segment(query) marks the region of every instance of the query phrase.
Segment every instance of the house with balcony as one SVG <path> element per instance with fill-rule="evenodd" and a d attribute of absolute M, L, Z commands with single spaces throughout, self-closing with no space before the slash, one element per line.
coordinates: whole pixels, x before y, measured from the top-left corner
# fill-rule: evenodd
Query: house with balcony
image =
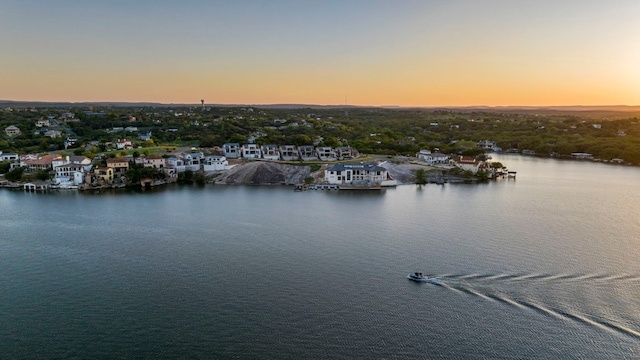
<path fill-rule="evenodd" d="M 85 183 L 93 185 L 108 185 L 113 184 L 114 178 L 114 169 L 109 167 L 96 167 L 92 173 L 85 177 Z"/>
<path fill-rule="evenodd" d="M 25 157 L 25 159 L 21 161 L 20 166 L 28 167 L 26 168 L 32 172 L 36 172 L 42 170 L 53 170 L 53 161 L 55 160 L 62 159 L 62 156 L 58 154 L 49 154 L 44 156 L 35 158 L 31 157 Z"/>
<path fill-rule="evenodd" d="M 279 160 L 280 158 L 280 153 L 277 146 L 274 144 L 270 144 L 268 145 L 263 145 L 261 148 L 262 153 L 262 157 L 267 160 Z"/>
<path fill-rule="evenodd" d="M 318 158 L 322 161 L 333 161 L 337 160 L 336 154 L 332 147 L 319 147 L 317 148 L 316 149 L 316 154 Z"/>
<path fill-rule="evenodd" d="M 349 146 L 342 146 L 334 149 L 336 157 L 340 160 L 344 160 L 353 159 L 358 157 L 358 153 L 356 150 Z"/>
<path fill-rule="evenodd" d="M 188 153 L 183 155 L 183 159 L 185 168 L 187 170 L 195 171 L 199 171 L 203 162 L 204 158 L 204 156 L 202 152 L 196 152 L 192 153 Z"/>
<path fill-rule="evenodd" d="M 164 158 L 159 156 L 148 156 L 143 158 L 142 157 L 143 161 L 142 165 L 145 167 L 152 167 L 158 169 L 162 169 L 166 166 L 166 162 Z"/>
<path fill-rule="evenodd" d="M 241 146 L 242 157 L 246 159 L 257 159 L 261 158 L 262 153 L 260 147 L 257 145 L 252 143 L 250 144 L 245 144 Z"/>
<path fill-rule="evenodd" d="M 217 155 L 208 155 L 204 159 L 203 167 L 204 171 L 215 171 L 228 170 L 229 166 L 228 162 L 225 156 Z"/>
<path fill-rule="evenodd" d="M 115 175 L 119 175 L 120 176 L 124 175 L 129 168 L 129 162 L 127 159 L 123 158 L 110 158 L 106 160 L 107 166 L 109 168 L 113 169 L 114 176 Z"/>
<path fill-rule="evenodd" d="M 282 160 L 287 161 L 291 161 L 298 160 L 300 155 L 299 156 L 298 148 L 294 145 L 281 145 L 279 148 L 280 155 Z"/>
<path fill-rule="evenodd" d="M 318 160 L 317 154 L 316 154 L 314 146 L 310 145 L 304 145 L 298 147 L 299 156 L 302 161 L 311 161 Z"/>
<path fill-rule="evenodd" d="M 240 144 L 236 143 L 224 143 L 222 149 L 223 154 L 226 158 L 230 158 L 235 159 L 240 157 Z"/>
<path fill-rule="evenodd" d="M 350 186 L 366 188 L 374 188 L 384 186 L 392 186 L 396 185 L 395 180 L 391 179 L 386 169 L 373 162 L 363 163 L 365 162 L 356 162 L 352 163 L 343 163 L 330 165 L 325 170 L 325 176 L 324 178 L 327 183 L 343 186 Z"/>
<path fill-rule="evenodd" d="M 55 174 L 53 180 L 55 184 L 62 187 L 66 187 L 77 186 L 85 182 L 85 175 L 86 171 L 84 166 L 80 164 L 66 163 L 54 167 Z"/>
<path fill-rule="evenodd" d="M 430 152 L 427 153 L 422 150 L 418 154 L 418 158 L 430 164 L 449 164 L 450 160 L 449 156 L 438 152 L 433 152 L 433 153 L 427 150 L 425 150 Z"/>

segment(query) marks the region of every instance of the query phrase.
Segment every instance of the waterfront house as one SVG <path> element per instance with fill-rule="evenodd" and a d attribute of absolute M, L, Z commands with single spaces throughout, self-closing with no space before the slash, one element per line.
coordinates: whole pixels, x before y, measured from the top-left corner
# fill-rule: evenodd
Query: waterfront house
<path fill-rule="evenodd" d="M 242 153 L 242 157 L 246 159 L 257 159 L 261 158 L 261 150 L 259 146 L 255 144 L 251 143 L 252 144 L 246 144 L 242 145 L 241 149 Z"/>
<path fill-rule="evenodd" d="M 124 175 L 129 168 L 129 163 L 127 159 L 123 158 L 110 158 L 106 160 L 107 166 L 109 168 L 113 169 L 113 173 L 117 175 Z"/>
<path fill-rule="evenodd" d="M 27 167 L 30 172 L 36 172 L 42 170 L 53 170 L 53 164 L 52 166 L 53 161 L 58 159 L 62 159 L 62 156 L 58 154 L 50 154 L 34 159 L 31 157 L 27 157 L 23 160 L 21 160 L 20 166 Z"/>
<path fill-rule="evenodd" d="M 480 170 L 488 168 L 487 164 L 483 161 L 479 161 L 475 158 L 471 156 L 457 156 L 453 161 L 455 166 L 467 171 L 471 171 L 474 175 Z"/>
<path fill-rule="evenodd" d="M 573 152 L 572 154 L 571 152 L 571 157 L 575 159 L 586 159 L 591 160 L 593 159 L 593 155 L 589 153 L 577 152 Z"/>
<path fill-rule="evenodd" d="M 261 148 L 263 158 L 269 160 L 279 160 L 280 158 L 280 152 L 278 151 L 278 147 L 274 144 L 270 144 L 268 145 L 263 145 Z"/>
<path fill-rule="evenodd" d="M 353 163 L 348 163 L 334 164 L 325 168 L 325 176 L 324 178 L 327 183 L 340 185 L 351 184 L 351 185 L 360 184 L 364 185 L 369 184 L 370 186 L 381 185 L 383 181 L 389 180 L 389 176 L 386 169 L 372 162 L 365 163 L 361 162 L 357 162 Z"/>
<path fill-rule="evenodd" d="M 203 165 L 204 171 L 217 171 L 224 170 L 228 169 L 228 162 L 225 156 L 215 155 L 209 155 L 204 158 L 204 163 Z"/>
<path fill-rule="evenodd" d="M 450 161 L 449 156 L 438 152 L 434 152 L 432 153 L 427 153 L 429 154 L 422 153 L 419 157 L 424 161 L 430 164 L 449 164 Z"/>
<path fill-rule="evenodd" d="M 310 145 L 304 145 L 298 147 L 299 156 L 302 161 L 309 161 L 318 160 L 318 158 L 315 152 L 315 150 L 314 146 Z"/>
<path fill-rule="evenodd" d="M 86 182 L 93 185 L 109 185 L 113 183 L 114 179 L 114 169 L 110 167 L 96 167 L 93 173 L 86 177 Z"/>
<path fill-rule="evenodd" d="M 175 157 L 171 157 L 166 159 L 167 164 L 170 168 L 174 169 L 176 173 L 184 172 L 186 170 L 183 159 L 182 159 Z"/>
<path fill-rule="evenodd" d="M 334 161 L 337 159 L 336 155 L 334 151 L 331 147 L 320 147 L 316 148 L 316 154 L 318 158 L 322 161 Z"/>
<path fill-rule="evenodd" d="M 240 157 L 240 144 L 236 143 L 224 143 L 223 146 L 222 150 L 223 154 L 226 158 L 231 158 L 235 159 Z"/>
<path fill-rule="evenodd" d="M 71 185 L 76 186 L 84 183 L 85 173 L 85 167 L 81 164 L 65 163 L 54 167 L 55 174 L 54 179 L 54 183 L 63 186 L 69 186 Z"/>
<path fill-rule="evenodd" d="M 193 152 L 195 153 L 191 153 L 185 154 L 184 153 L 183 158 L 185 169 L 185 170 L 198 171 L 199 171 L 203 162 L 204 158 L 204 156 L 202 152 Z"/>
<path fill-rule="evenodd" d="M 279 147 L 279 148 L 281 159 L 285 161 L 289 161 L 298 160 L 299 158 L 299 153 L 297 147 L 294 145 L 283 145 Z"/>
<path fill-rule="evenodd" d="M 161 169 L 165 167 L 166 163 L 165 159 L 163 157 L 157 156 L 149 156 L 142 158 L 143 160 L 143 166 L 146 167 L 152 167 L 157 169 Z"/>

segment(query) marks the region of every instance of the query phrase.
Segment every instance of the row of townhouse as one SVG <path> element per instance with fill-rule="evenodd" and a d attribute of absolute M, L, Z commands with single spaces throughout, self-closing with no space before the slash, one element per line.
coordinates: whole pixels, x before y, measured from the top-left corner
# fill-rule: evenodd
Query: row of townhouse
<path fill-rule="evenodd" d="M 167 165 L 173 168 L 178 172 L 183 172 L 188 170 L 195 171 L 203 170 L 206 171 L 214 171 L 229 170 L 229 165 L 225 156 L 217 155 L 205 155 L 200 152 L 192 153 L 182 154 L 176 157 L 171 157 L 166 159 Z"/>
<path fill-rule="evenodd" d="M 291 161 L 299 160 L 306 161 L 330 161 L 357 158 L 359 154 L 356 150 L 348 146 L 334 148 L 328 147 L 316 147 L 312 145 L 294 146 L 296 145 L 283 145 L 279 146 L 274 144 L 262 145 L 253 144 L 225 143 L 222 148 L 222 152 L 226 158 L 235 159 L 235 158 L 276 160 Z"/>

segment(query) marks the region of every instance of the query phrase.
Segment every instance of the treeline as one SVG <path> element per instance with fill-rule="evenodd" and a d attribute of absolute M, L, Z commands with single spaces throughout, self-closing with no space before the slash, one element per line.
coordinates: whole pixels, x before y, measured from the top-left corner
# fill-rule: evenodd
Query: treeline
<path fill-rule="evenodd" d="M 630 163 L 640 164 L 640 126 L 636 117 L 613 120 L 581 117 L 579 112 L 558 114 L 554 113 L 516 112 L 494 113 L 475 111 L 431 111 L 420 109 L 352 108 L 291 109 L 215 108 L 204 110 L 197 107 L 172 109 L 160 108 L 115 108 L 93 109 L 104 112 L 104 116 L 88 116 L 83 109 L 72 109 L 80 121 L 65 124 L 63 137 L 70 136 L 78 138 L 78 145 L 96 141 L 101 144 L 112 142 L 121 137 L 135 138 L 136 133 L 113 133 L 112 128 L 134 126 L 141 131 L 151 131 L 153 144 L 160 145 L 171 143 L 213 148 L 227 142 L 247 143 L 253 137 L 257 144 L 283 144 L 329 146 L 334 147 L 348 145 L 363 153 L 399 155 L 413 155 L 421 149 L 437 150 L 444 153 L 477 153 L 475 143 L 479 140 L 490 140 L 503 149 L 532 150 L 541 155 L 569 155 L 574 152 L 585 152 L 604 160 L 618 158 Z M 58 114 L 69 109 L 43 109 L 39 112 L 0 112 L 0 128 L 16 124 L 24 133 L 11 139 L 4 135 L 0 141 L 0 151 L 30 152 L 63 149 L 63 138 L 50 139 L 34 134 L 36 119 L 52 114 Z M 138 146 L 146 146 L 139 140 Z"/>

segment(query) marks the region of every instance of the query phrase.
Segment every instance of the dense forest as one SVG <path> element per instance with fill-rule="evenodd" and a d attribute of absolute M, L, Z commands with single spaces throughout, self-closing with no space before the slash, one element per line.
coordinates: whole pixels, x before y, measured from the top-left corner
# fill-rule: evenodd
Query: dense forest
<path fill-rule="evenodd" d="M 132 139 L 138 147 L 168 145 L 213 148 L 229 142 L 285 145 L 352 146 L 362 153 L 401 155 L 413 155 L 421 149 L 436 150 L 445 154 L 478 152 L 474 144 L 480 140 L 490 140 L 505 151 L 519 152 L 529 150 L 540 156 L 568 156 L 576 152 L 588 153 L 601 160 L 621 159 L 631 164 L 640 164 L 640 129 L 637 114 L 620 112 L 598 114 L 567 111 L 563 112 L 538 110 L 493 112 L 479 110 L 364 108 L 354 107 L 334 108 L 184 107 L 104 107 L 27 108 L 6 108 L 0 111 L 0 130 L 14 124 L 21 130 L 19 135 L 9 136 L 3 132 L 0 141 L 0 150 L 5 152 L 32 153 L 65 150 L 65 142 L 69 137 L 75 140 L 66 150 L 78 154 L 95 155 L 96 152 L 108 150 L 118 138 Z M 37 120 L 51 119 L 49 126 L 36 127 Z M 151 132 L 151 138 L 146 139 L 139 134 Z M 46 135 L 48 130 L 56 130 L 53 134 Z"/>

